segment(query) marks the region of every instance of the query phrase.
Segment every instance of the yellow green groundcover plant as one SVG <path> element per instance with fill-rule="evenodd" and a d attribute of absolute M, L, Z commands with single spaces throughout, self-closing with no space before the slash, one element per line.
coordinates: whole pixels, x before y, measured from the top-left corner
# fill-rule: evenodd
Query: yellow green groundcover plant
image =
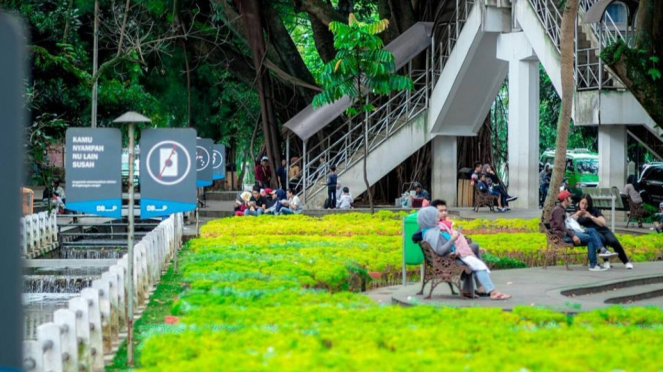
<path fill-rule="evenodd" d="M 656 308 L 632 308 L 612 307 L 571 317 L 550 310 L 519 307 L 508 313 L 498 309 L 417 307 L 406 308 L 376 304 L 364 295 L 346 290 L 356 287 L 357 279 L 365 279 L 365 267 L 395 265 L 379 259 L 398 249 L 400 221 L 390 214 L 380 213 L 373 217 L 361 214 L 330 216 L 321 219 L 299 216 L 284 218 L 233 218 L 214 221 L 203 227 L 202 238 L 193 240 L 183 255 L 181 268 L 186 288 L 171 309 L 172 314 L 180 317 L 180 324 L 155 326 L 144 329 L 146 341 L 141 344 L 140 364 L 145 371 L 543 371 L 663 371 L 660 352 L 663 335 L 663 311 Z"/>

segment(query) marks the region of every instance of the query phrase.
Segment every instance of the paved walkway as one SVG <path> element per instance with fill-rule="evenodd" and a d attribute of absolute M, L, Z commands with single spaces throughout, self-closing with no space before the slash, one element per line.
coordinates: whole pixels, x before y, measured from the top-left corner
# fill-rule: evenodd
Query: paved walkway
<path fill-rule="evenodd" d="M 572 266 L 573 270 L 568 272 L 563 266 L 550 267 L 546 269 L 539 268 L 504 270 L 492 271 L 491 276 L 498 290 L 513 296 L 510 300 L 496 301 L 485 298 L 470 300 L 451 295 L 448 285 L 443 283 L 436 287 L 430 300 L 425 300 L 422 295 L 415 294 L 421 289 L 421 283 L 415 283 L 405 286 L 400 285 L 376 289 L 365 293 L 380 303 L 393 303 L 408 306 L 423 304 L 460 307 L 499 307 L 509 311 L 515 306 L 542 306 L 560 311 L 575 313 L 610 306 L 612 301 L 623 302 L 627 306 L 655 306 L 663 308 L 663 262 L 644 262 L 635 264 L 635 270 L 626 270 L 621 263 L 613 264 L 613 268 L 604 272 L 591 272 L 581 266 Z M 427 285 L 424 294 L 428 294 L 431 287 Z"/>

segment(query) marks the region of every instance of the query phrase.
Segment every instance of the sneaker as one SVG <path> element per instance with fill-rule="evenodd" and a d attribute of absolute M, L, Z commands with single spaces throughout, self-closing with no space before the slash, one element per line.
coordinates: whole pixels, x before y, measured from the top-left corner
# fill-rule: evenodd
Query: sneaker
<path fill-rule="evenodd" d="M 604 261 L 604 262 L 601 266 L 606 269 L 610 269 L 611 267 L 611 265 L 609 261 Z"/>
<path fill-rule="evenodd" d="M 633 268 L 633 264 L 631 262 L 627 262 L 625 265 L 625 268 L 629 270 L 632 270 Z"/>
<path fill-rule="evenodd" d="M 507 197 L 506 201 L 509 202 L 517 200 L 519 198 L 516 196 L 510 196 L 508 197 Z"/>
<path fill-rule="evenodd" d="M 617 253 L 613 252 L 610 251 L 605 248 L 602 248 L 598 256 L 601 257 L 610 257 L 618 255 Z"/>
<path fill-rule="evenodd" d="M 608 269 L 601 266 L 597 264 L 594 264 L 596 265 L 590 267 L 589 270 L 590 271 L 604 271 L 608 270 Z"/>
<path fill-rule="evenodd" d="M 512 209 L 507 207 L 502 209 L 505 211 L 506 213 L 506 211 L 510 211 Z"/>

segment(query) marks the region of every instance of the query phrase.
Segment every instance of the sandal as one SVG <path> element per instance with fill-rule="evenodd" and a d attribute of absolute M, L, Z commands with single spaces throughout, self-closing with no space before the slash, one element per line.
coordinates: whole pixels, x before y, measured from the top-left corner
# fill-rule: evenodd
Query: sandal
<path fill-rule="evenodd" d="M 496 294 L 494 297 L 491 293 L 490 298 L 492 300 L 503 300 L 510 299 L 512 296 L 504 294 L 499 292 L 495 292 Z"/>

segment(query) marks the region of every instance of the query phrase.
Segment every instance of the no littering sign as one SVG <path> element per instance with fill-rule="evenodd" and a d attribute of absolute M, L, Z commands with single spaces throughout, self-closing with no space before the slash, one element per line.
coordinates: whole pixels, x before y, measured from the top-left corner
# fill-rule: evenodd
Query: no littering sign
<path fill-rule="evenodd" d="M 196 158 L 195 154 L 196 146 L 196 131 L 188 128 L 172 128 L 170 129 L 147 129 L 142 131 L 140 144 L 141 152 L 140 172 L 141 182 L 141 218 L 161 217 L 180 212 L 194 210 L 196 206 Z"/>

